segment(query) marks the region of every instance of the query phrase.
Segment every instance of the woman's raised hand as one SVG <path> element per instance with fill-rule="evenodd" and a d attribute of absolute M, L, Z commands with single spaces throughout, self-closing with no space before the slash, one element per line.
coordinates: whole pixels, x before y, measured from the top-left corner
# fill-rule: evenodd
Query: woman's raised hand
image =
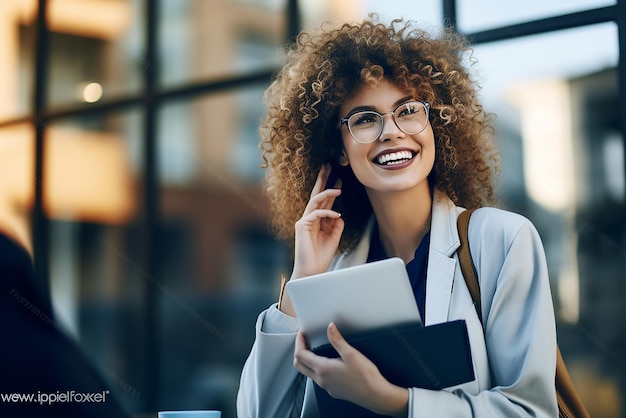
<path fill-rule="evenodd" d="M 340 181 L 335 182 L 334 188 L 323 190 L 330 175 L 331 165 L 324 165 L 319 172 L 308 203 L 301 218 L 295 224 L 295 245 L 294 268 L 290 279 L 295 279 L 325 272 L 328 268 L 338 248 L 340 239 L 344 228 L 344 222 L 340 214 L 332 209 L 335 199 L 341 194 Z M 284 292 L 280 310 L 291 316 L 296 316 L 287 291 Z"/>
<path fill-rule="evenodd" d="M 323 165 L 319 172 L 308 203 L 301 218 L 295 223 L 295 247 L 294 268 L 291 278 L 293 279 L 325 272 L 328 268 L 337 250 L 344 227 L 344 223 L 341 214 L 331 209 L 335 200 L 341 193 L 340 184 L 332 185 L 336 187 L 323 190 L 330 175 L 331 165 Z"/>

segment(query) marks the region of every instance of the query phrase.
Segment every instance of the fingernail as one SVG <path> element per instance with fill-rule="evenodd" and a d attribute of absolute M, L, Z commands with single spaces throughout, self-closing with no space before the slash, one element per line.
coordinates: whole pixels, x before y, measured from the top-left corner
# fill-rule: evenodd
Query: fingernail
<path fill-rule="evenodd" d="M 335 322 L 331 322 L 328 327 L 329 332 L 333 334 L 336 334 L 337 329 L 335 324 L 333 323 Z"/>

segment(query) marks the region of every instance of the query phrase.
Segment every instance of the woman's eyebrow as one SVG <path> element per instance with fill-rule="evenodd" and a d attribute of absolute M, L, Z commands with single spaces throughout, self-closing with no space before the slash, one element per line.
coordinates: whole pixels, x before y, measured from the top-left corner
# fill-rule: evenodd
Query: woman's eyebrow
<path fill-rule="evenodd" d="M 357 106 L 353 108 L 349 111 L 348 110 L 347 115 L 351 115 L 357 112 L 362 111 L 368 111 L 375 110 L 377 109 L 373 106 L 361 105 L 363 106 Z"/>
<path fill-rule="evenodd" d="M 377 111 L 379 110 L 374 106 L 370 105 L 363 105 L 361 106 L 357 106 L 353 108 L 348 112 L 347 111 L 347 115 L 351 115 L 357 112 L 362 111 L 368 111 L 372 110 Z M 410 96 L 407 96 L 403 97 L 395 102 L 394 101 L 393 107 L 394 108 L 389 111 L 392 111 L 399 106 L 404 103 L 408 101 L 414 100 L 412 96 L 408 95 Z"/>
<path fill-rule="evenodd" d="M 400 99 L 394 103 L 394 108 L 395 108 L 408 101 L 414 100 L 413 96 L 409 95 Z"/>

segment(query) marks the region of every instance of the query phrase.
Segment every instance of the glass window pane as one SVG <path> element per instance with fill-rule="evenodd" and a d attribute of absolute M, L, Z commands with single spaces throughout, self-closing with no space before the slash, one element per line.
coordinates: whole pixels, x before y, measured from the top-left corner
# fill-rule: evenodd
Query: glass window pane
<path fill-rule="evenodd" d="M 145 334 L 136 330 L 145 328 L 145 291 L 147 284 L 140 235 L 140 207 L 142 169 L 136 154 L 140 140 L 142 122 L 139 112 L 132 110 L 110 116 L 66 119 L 51 124 L 46 132 L 44 207 L 50 220 L 49 251 L 49 271 L 51 295 L 57 321 L 83 348 L 111 389 L 130 412 L 138 413 L 145 402 L 146 391 L 144 351 L 140 347 L 146 347 Z"/>
<path fill-rule="evenodd" d="M 281 57 L 278 48 L 283 44 L 286 32 L 284 14 L 276 11 L 282 9 L 284 2 L 268 1 L 240 2 L 242 1 L 162 0 L 160 7 L 160 30 L 159 37 L 161 73 L 161 82 L 163 86 L 179 85 L 219 77 L 229 77 L 236 73 L 248 73 L 252 71 L 270 69 L 278 65 Z"/>
<path fill-rule="evenodd" d="M 593 416 L 623 416 L 621 403 L 626 389 L 620 385 L 626 375 L 623 360 L 619 360 L 621 367 L 616 367 L 616 353 L 623 353 L 626 339 L 626 313 L 623 308 L 624 280 L 626 269 L 623 244 L 626 240 L 626 223 L 623 216 L 626 212 L 624 158 L 624 136 L 621 130 L 617 78 L 618 51 L 617 28 L 612 23 L 476 46 L 475 53 L 478 63 L 477 72 L 487 110 L 495 113 L 503 161 L 499 192 L 503 205 L 530 218 L 537 227 L 545 247 L 558 322 L 559 343 L 573 378 Z M 604 402 L 597 402 L 600 396 L 606 396 Z M 558 60 L 552 58 L 558 50 Z"/>
<path fill-rule="evenodd" d="M 283 12 L 285 5 L 285 0 L 233 0 L 243 5 L 262 7 L 267 8 L 275 11 L 276 12 Z"/>
<path fill-rule="evenodd" d="M 317 30 L 321 24 L 327 21 L 342 22 L 359 21 L 365 18 L 371 13 L 377 14 L 382 22 L 387 22 L 397 18 L 403 18 L 407 20 L 414 20 L 426 29 L 441 25 L 442 17 L 441 4 L 440 0 L 425 0 L 417 2 L 410 0 L 395 0 L 391 2 L 383 2 L 376 0 L 349 0 L 345 1 L 319 0 L 301 0 L 300 5 L 302 12 L 304 29 Z"/>
<path fill-rule="evenodd" d="M 474 46 L 479 67 L 478 74 L 483 86 L 484 101 L 505 100 L 506 86 L 526 79 L 549 78 L 572 78 L 617 66 L 618 56 L 617 27 L 610 23 L 576 29 L 561 31 Z M 506 57 L 506 62 L 502 62 L 502 57 Z M 558 51 L 558 60 L 554 57 Z"/>
<path fill-rule="evenodd" d="M 241 368 L 249 352 L 254 336 L 249 330 L 258 313 L 275 301 L 280 275 L 287 271 L 287 251 L 267 232 L 268 205 L 262 192 L 258 125 L 263 109 L 260 105 L 265 84 L 180 103 L 166 104 L 159 115 L 158 137 L 162 231 L 161 247 L 164 255 L 159 270 L 163 291 L 159 298 L 162 362 L 159 401 L 162 407 L 188 409 L 214 408 L 223 410 L 224 418 L 236 416 L 235 401 Z M 193 344 L 181 344 L 180 341 L 193 341 Z"/>
<path fill-rule="evenodd" d="M 373 12 L 378 14 L 383 21 L 389 21 L 393 19 L 402 18 L 406 20 L 413 20 L 424 27 L 424 29 L 428 29 L 433 26 L 440 26 L 443 19 L 443 14 L 440 0 L 422 0 L 418 2 L 411 0 L 398 0 L 383 2 L 376 0 L 366 0 L 365 3 L 367 12 Z"/>
<path fill-rule="evenodd" d="M 37 14 L 37 2 L 9 2 L 5 1 L 0 3 L 0 121 L 14 118 L 24 115 L 32 110 L 33 96 L 33 86 L 35 51 L 34 20 Z"/>
<path fill-rule="evenodd" d="M 616 0 L 565 0 L 510 2 L 505 5 L 499 0 L 470 0 L 468 1 L 457 1 L 457 24 L 460 31 L 464 33 L 470 33 L 523 22 L 533 20 L 608 6 L 616 4 Z"/>
<path fill-rule="evenodd" d="M 49 57 L 50 61 L 48 98 L 50 106 L 90 103 L 117 98 L 138 92 L 143 86 L 141 74 L 145 67 L 144 56 L 143 1 L 111 0 L 107 1 L 93 0 L 51 0 L 49 4 L 50 48 Z"/>
<path fill-rule="evenodd" d="M 34 201 L 35 170 L 34 166 L 35 140 L 33 127 L 29 124 L 21 124 L 0 129 L 0 184 L 0 230 L 8 234 L 29 249 L 33 248 L 31 238 L 31 213 Z"/>
<path fill-rule="evenodd" d="M 189 102 L 166 104 L 159 115 L 159 163 L 160 177 L 164 184 L 190 185 L 197 183 L 209 184 L 220 183 L 247 183 L 258 184 L 264 175 L 260 167 L 262 160 L 258 145 L 260 140 L 258 132 L 259 123 L 264 111 L 262 104 L 265 85 L 225 93 L 220 93 Z"/>

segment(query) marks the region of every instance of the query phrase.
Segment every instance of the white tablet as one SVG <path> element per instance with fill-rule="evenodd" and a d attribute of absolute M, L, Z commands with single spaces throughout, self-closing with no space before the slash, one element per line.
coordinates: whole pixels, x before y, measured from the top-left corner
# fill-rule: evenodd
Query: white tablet
<path fill-rule="evenodd" d="M 404 262 L 398 257 L 327 272 L 321 274 L 293 280 L 287 283 L 286 287 L 292 302 L 302 330 L 311 348 L 328 343 L 326 331 L 329 323 L 334 321 L 340 331 L 345 336 L 361 331 L 380 327 L 422 322 L 410 283 Z"/>

